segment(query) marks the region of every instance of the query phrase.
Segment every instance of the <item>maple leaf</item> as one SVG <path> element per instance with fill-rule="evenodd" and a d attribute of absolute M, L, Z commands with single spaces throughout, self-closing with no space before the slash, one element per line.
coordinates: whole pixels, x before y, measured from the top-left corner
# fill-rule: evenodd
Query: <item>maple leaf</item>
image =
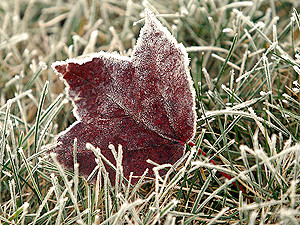
<path fill-rule="evenodd" d="M 108 145 L 112 144 L 116 145 L 121 144 L 123 149 L 123 158 L 122 162 L 124 175 L 128 178 L 131 171 L 138 176 L 142 175 L 146 168 L 150 169 L 148 175 L 153 176 L 152 165 L 145 161 L 149 159 L 159 164 L 174 163 L 182 156 L 188 142 L 194 137 L 196 124 L 195 97 L 193 86 L 188 67 L 189 59 L 185 49 L 156 18 L 150 10 L 145 9 L 145 24 L 141 31 L 131 57 L 127 57 L 117 54 L 101 52 L 92 54 L 84 59 L 70 59 L 53 63 L 54 71 L 61 75 L 67 87 L 67 93 L 74 106 L 74 114 L 77 121 L 66 130 L 58 135 L 57 140 L 58 146 L 53 150 L 57 155 L 58 161 L 68 169 L 73 170 L 73 147 L 74 139 L 77 138 L 77 158 L 80 174 L 87 176 L 93 171 L 96 165 L 94 153 L 86 147 L 87 142 L 99 148 L 104 156 L 115 165 L 115 159 Z M 111 181 L 115 179 L 115 171 L 106 165 Z"/>

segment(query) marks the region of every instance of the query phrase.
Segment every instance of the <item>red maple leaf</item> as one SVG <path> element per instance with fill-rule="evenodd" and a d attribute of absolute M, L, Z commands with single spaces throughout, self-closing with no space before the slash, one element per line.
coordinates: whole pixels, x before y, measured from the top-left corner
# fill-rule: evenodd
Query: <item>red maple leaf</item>
<path fill-rule="evenodd" d="M 188 67 L 189 62 L 187 54 L 183 45 L 178 43 L 166 28 L 159 22 L 151 11 L 146 9 L 145 24 L 141 31 L 131 57 L 127 57 L 116 54 L 101 52 L 95 53 L 84 59 L 69 59 L 65 61 L 55 62 L 52 66 L 57 74 L 61 74 L 67 86 L 67 92 L 74 105 L 74 114 L 77 119 L 67 130 L 59 134 L 57 138 L 58 146 L 53 150 L 57 155 L 59 162 L 69 169 L 73 170 L 73 147 L 74 139 L 78 138 L 77 153 L 80 174 L 87 176 L 92 172 L 96 165 L 94 153 L 85 146 L 89 143 L 100 149 L 102 154 L 115 165 L 115 159 L 107 145 L 112 144 L 116 145 L 121 144 L 123 149 L 123 171 L 126 178 L 132 171 L 137 176 L 142 175 L 146 168 L 150 168 L 149 173 L 153 176 L 152 165 L 145 161 L 149 159 L 159 164 L 174 163 L 181 157 L 184 152 L 187 143 L 194 137 L 196 124 L 195 101 L 195 95 Z M 115 172 L 106 166 L 112 181 L 115 176 Z"/>

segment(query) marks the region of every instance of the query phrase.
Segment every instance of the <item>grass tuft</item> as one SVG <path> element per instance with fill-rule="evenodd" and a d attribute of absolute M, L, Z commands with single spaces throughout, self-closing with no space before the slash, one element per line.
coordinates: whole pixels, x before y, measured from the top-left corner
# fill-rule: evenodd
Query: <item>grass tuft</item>
<path fill-rule="evenodd" d="M 194 1 L 117 1 L 75 0 L 25 1 L 0 1 L 0 224 L 8 224 L 207 224 L 300 224 L 300 147 L 299 143 L 300 105 L 300 22 L 298 1 L 283 0 L 261 1 Z M 116 187 L 112 186 L 104 170 L 97 175 L 96 185 L 91 185 L 87 179 L 78 176 L 78 164 L 74 157 L 74 173 L 65 170 L 58 164 L 55 155 L 46 153 L 53 145 L 54 137 L 73 122 L 72 107 L 67 100 L 63 84 L 50 68 L 52 62 L 97 51 L 117 51 L 124 55 L 130 55 L 142 24 L 145 7 L 149 7 L 178 40 L 186 46 L 190 59 L 190 67 L 195 89 L 198 119 L 195 146 L 187 149 L 186 159 L 176 166 L 166 165 L 157 166 L 155 170 L 156 178 L 150 183 L 144 183 L 147 171 L 134 186 L 122 176 L 122 146 L 109 146 L 116 159 Z M 100 169 L 106 160 L 95 147 L 88 146 L 95 152 Z M 162 169 L 170 170 L 165 177 L 160 177 L 158 172 Z M 225 172 L 231 176 L 230 181 L 219 172 Z M 213 158 L 217 165 L 210 163 Z M 74 153 L 77 145 L 74 140 Z"/>

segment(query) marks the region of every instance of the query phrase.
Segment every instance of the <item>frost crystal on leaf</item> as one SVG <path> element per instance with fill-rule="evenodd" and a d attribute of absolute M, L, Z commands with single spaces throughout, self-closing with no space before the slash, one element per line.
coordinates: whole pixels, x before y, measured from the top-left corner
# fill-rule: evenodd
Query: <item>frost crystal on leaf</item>
<path fill-rule="evenodd" d="M 188 56 L 183 45 L 178 43 L 166 28 L 159 22 L 151 11 L 146 9 L 145 25 L 141 30 L 138 40 L 131 57 L 126 57 L 116 54 L 101 52 L 93 54 L 83 59 L 70 59 L 53 63 L 52 67 L 56 73 L 61 75 L 67 87 L 67 92 L 74 105 L 74 114 L 77 121 L 66 130 L 58 135 L 57 139 L 58 145 L 53 151 L 57 153 L 58 161 L 69 169 L 73 169 L 73 140 L 77 137 L 77 158 L 80 174 L 87 176 L 92 172 L 96 165 L 94 153 L 86 148 L 86 143 L 90 143 L 94 146 L 100 148 L 103 155 L 115 165 L 115 159 L 108 146 L 121 144 L 123 148 L 123 164 L 124 174 L 127 179 L 131 171 L 138 176 L 143 174 L 147 167 L 150 171 L 150 176 L 153 176 L 152 165 L 145 161 L 149 159 L 159 164 L 174 163 L 181 157 L 188 142 L 194 137 L 196 124 L 195 103 L 195 96 L 188 68 Z M 112 182 L 114 180 L 115 172 L 107 166 Z"/>

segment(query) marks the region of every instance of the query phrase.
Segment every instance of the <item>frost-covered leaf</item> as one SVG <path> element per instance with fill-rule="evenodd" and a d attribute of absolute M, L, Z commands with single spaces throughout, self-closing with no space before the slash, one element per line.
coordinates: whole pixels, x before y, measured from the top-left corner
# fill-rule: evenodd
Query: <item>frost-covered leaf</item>
<path fill-rule="evenodd" d="M 58 135 L 58 145 L 53 151 L 57 153 L 59 162 L 69 169 L 73 169 L 73 146 L 74 138 L 78 138 L 77 159 L 80 165 L 79 170 L 82 175 L 89 175 L 96 166 L 95 157 L 92 151 L 86 148 L 86 143 L 90 143 L 96 147 L 100 148 L 103 155 L 114 164 L 115 160 L 107 145 L 112 144 L 116 145 L 121 144 L 123 148 L 123 162 L 124 174 L 127 178 L 132 171 L 136 175 L 142 175 L 146 168 L 153 168 L 145 161 L 149 159 L 160 164 L 176 162 L 182 155 L 188 142 L 194 137 L 196 120 L 193 86 L 188 69 L 188 57 L 183 45 L 178 43 L 165 27 L 158 21 L 150 10 L 146 9 L 145 25 L 141 30 L 140 36 L 134 49 L 131 57 L 127 57 L 103 52 L 95 53 L 84 59 L 69 59 L 65 61 L 56 62 L 52 65 L 56 73 L 61 74 L 67 86 L 67 92 L 74 105 L 74 111 L 77 121 L 66 130 Z M 107 167 L 111 180 L 115 178 L 115 172 Z M 152 169 L 149 174 L 153 175 Z"/>

